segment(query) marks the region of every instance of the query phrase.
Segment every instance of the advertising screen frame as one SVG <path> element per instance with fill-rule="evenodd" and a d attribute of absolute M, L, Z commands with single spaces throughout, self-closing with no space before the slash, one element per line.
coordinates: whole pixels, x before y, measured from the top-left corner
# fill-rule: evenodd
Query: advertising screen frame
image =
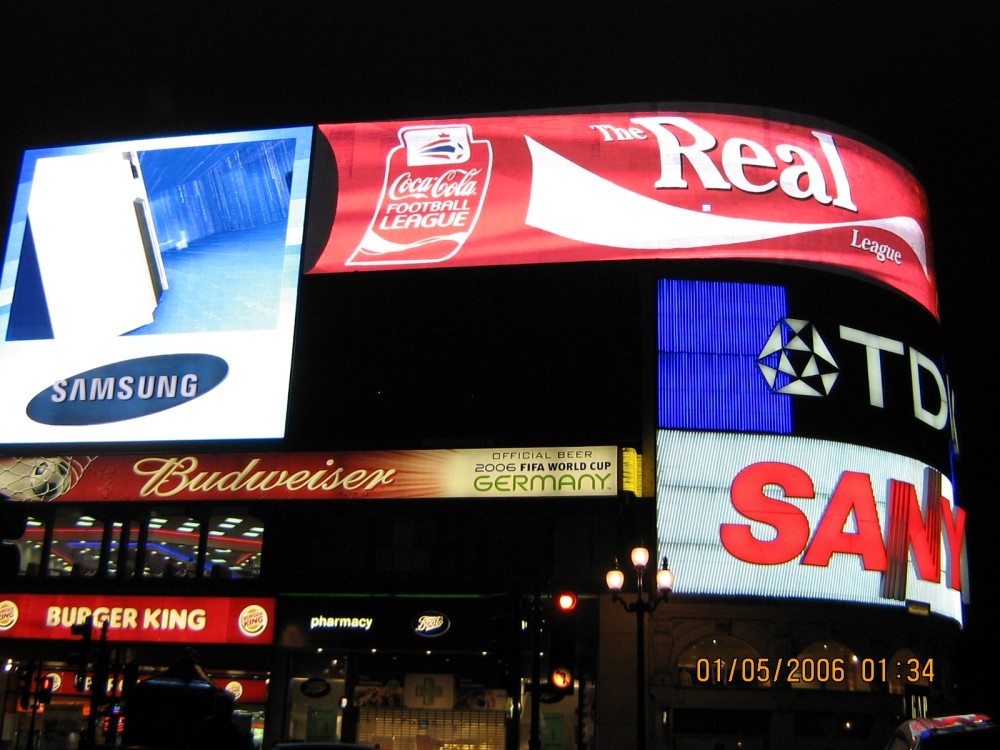
<path fill-rule="evenodd" d="M 837 126 L 778 111 L 731 107 L 693 108 L 663 103 L 657 111 L 623 109 L 385 122 L 319 125 L 305 266 L 308 273 L 643 259 L 746 259 L 814 264 L 861 276 L 901 291 L 935 314 L 939 314 L 925 192 L 910 172 L 884 150 Z"/>
<path fill-rule="evenodd" d="M 963 623 L 962 603 L 968 584 L 965 540 L 966 512 L 956 505 L 951 481 L 918 460 L 846 443 L 773 435 L 662 430 L 657 432 L 656 507 L 659 554 L 670 559 L 673 569 L 681 572 L 675 592 L 705 595 L 824 600 L 903 608 L 910 602 L 928 604 L 932 613 Z M 783 487 L 778 483 L 782 477 L 794 478 Z M 759 466 L 764 473 L 750 473 Z"/>
<path fill-rule="evenodd" d="M 68 444 L 280 438 L 285 434 L 312 126 L 177 136 L 44 148 L 25 152 L 0 279 L 0 444 Z"/>

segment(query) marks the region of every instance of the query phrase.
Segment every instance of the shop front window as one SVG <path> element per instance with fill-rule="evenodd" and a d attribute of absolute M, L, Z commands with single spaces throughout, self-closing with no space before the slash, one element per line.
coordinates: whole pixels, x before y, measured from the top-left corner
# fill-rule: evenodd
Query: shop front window
<path fill-rule="evenodd" d="M 168 509 L 150 509 L 131 516 L 105 515 L 78 508 L 60 507 L 29 517 L 26 532 L 17 543 L 20 559 L 19 574 L 27 576 L 165 579 L 199 578 L 242 580 L 259 578 L 265 521 L 248 513 L 206 514 L 202 516 L 172 512 Z"/>
<path fill-rule="evenodd" d="M 245 514 L 214 515 L 208 521 L 207 550 L 209 575 L 213 578 L 251 579 L 259 577 L 264 524 L 261 519 Z"/>

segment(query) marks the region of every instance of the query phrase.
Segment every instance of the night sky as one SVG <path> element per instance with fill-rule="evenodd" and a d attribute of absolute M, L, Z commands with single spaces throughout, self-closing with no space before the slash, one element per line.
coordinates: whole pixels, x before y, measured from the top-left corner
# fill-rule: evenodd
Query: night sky
<path fill-rule="evenodd" d="M 943 321 L 950 343 L 948 369 L 957 398 L 957 418 L 962 454 L 958 467 L 957 501 L 968 510 L 973 599 L 968 621 L 968 681 L 995 682 L 1000 649 L 989 637 L 998 566 L 990 548 L 998 520 L 992 489 L 996 317 L 994 216 L 997 208 L 996 108 L 1000 4 L 963 2 L 673 2 L 396 2 L 247 2 L 225 3 L 7 2 L 0 13 L 0 213 L 6 227 L 24 148 L 223 129 L 478 114 L 502 111 L 631 104 L 654 109 L 656 102 L 708 102 L 752 105 L 803 113 L 846 126 L 878 140 L 907 163 L 928 191 Z M 971 699 L 968 709 L 1000 712 L 994 688 Z"/>

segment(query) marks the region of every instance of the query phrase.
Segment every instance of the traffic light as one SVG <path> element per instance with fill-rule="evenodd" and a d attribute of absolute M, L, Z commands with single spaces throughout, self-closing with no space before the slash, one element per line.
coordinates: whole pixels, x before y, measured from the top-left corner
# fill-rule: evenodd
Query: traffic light
<path fill-rule="evenodd" d="M 33 662 L 30 661 L 18 668 L 18 685 L 19 705 L 24 710 L 28 710 L 32 704 L 35 672 L 35 667 Z"/>
<path fill-rule="evenodd" d="M 576 622 L 575 613 L 579 599 L 574 592 L 562 591 L 553 596 L 551 611 L 549 615 L 549 637 L 547 685 L 547 692 L 559 696 L 565 696 L 574 694 L 576 654 Z"/>
<path fill-rule="evenodd" d="M 26 530 L 28 515 L 24 503 L 11 501 L 0 496 L 0 579 L 15 578 L 20 573 L 21 558 L 20 549 L 8 540 L 18 540 L 22 538 Z"/>
<path fill-rule="evenodd" d="M 87 616 L 84 621 L 71 625 L 71 632 L 74 636 L 78 636 L 82 638 L 81 650 L 78 656 L 78 664 L 75 679 L 75 688 L 82 692 L 85 688 L 92 652 L 93 622 L 93 616 Z"/>
<path fill-rule="evenodd" d="M 568 614 L 575 611 L 578 601 L 578 597 L 574 592 L 568 591 L 561 591 L 554 597 L 555 607 L 558 613 Z"/>
<path fill-rule="evenodd" d="M 54 679 L 52 675 L 46 675 L 40 677 L 38 681 L 37 694 L 36 692 L 38 704 L 45 705 L 51 702 L 54 688 Z"/>

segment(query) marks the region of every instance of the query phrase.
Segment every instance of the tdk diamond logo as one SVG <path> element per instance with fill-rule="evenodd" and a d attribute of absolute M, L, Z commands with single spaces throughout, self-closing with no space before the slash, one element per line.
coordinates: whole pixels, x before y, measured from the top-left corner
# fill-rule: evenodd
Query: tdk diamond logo
<path fill-rule="evenodd" d="M 758 367 L 771 387 L 776 393 L 822 397 L 829 395 L 839 374 L 838 364 L 811 322 L 793 318 L 782 318 L 772 332 L 767 342 L 757 358 Z"/>

